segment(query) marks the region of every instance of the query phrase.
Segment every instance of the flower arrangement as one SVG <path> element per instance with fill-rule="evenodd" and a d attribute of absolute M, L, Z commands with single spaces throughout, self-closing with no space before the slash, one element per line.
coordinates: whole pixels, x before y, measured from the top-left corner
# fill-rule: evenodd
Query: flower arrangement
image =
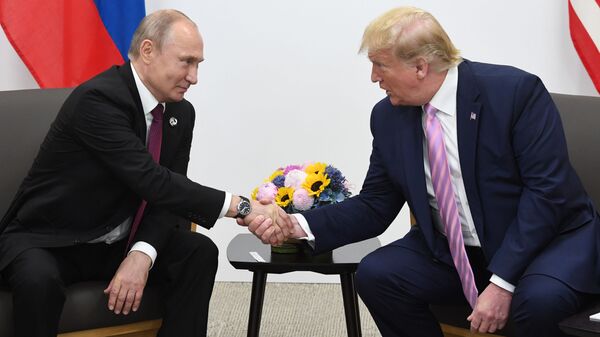
<path fill-rule="evenodd" d="M 282 209 L 288 213 L 294 213 L 326 205 L 340 202 L 351 196 L 350 185 L 341 172 L 336 168 L 331 165 L 320 162 L 312 163 L 311 162 L 301 165 L 290 165 L 283 167 L 277 169 L 260 185 L 254 189 L 251 195 L 252 199 L 260 201 L 276 202 Z"/>

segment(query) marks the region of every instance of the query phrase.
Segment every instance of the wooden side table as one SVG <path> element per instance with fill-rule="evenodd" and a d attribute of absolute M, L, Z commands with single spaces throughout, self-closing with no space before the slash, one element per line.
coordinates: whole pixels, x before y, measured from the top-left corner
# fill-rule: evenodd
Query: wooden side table
<path fill-rule="evenodd" d="M 379 240 L 375 238 L 341 247 L 330 253 L 314 255 L 307 249 L 297 254 L 283 254 L 271 253 L 270 246 L 264 244 L 251 234 L 237 234 L 229 244 L 227 250 L 227 258 L 235 269 L 244 269 L 253 272 L 252 292 L 248 325 L 248 337 L 258 337 L 259 333 L 267 274 L 271 273 L 279 274 L 297 271 L 310 271 L 325 274 L 339 274 L 340 276 L 346 322 L 348 337 L 361 337 L 360 318 L 358 308 L 358 300 L 355 286 L 354 277 L 357 267 L 362 258 L 380 246 Z M 259 262 L 249 253 L 256 251 L 266 262 Z"/>

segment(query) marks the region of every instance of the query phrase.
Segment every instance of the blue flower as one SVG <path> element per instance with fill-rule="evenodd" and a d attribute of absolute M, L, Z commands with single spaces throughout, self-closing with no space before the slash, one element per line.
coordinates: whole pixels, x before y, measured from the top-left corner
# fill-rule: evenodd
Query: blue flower
<path fill-rule="evenodd" d="M 279 188 L 283 187 L 285 182 L 285 176 L 283 175 L 279 175 L 273 179 L 272 183 Z"/>
<path fill-rule="evenodd" d="M 334 190 L 335 191 L 343 191 L 345 188 L 344 184 L 345 178 L 339 170 L 334 167 L 330 165 L 328 165 L 325 170 L 327 177 L 331 180 L 330 184 L 330 188 Z"/>

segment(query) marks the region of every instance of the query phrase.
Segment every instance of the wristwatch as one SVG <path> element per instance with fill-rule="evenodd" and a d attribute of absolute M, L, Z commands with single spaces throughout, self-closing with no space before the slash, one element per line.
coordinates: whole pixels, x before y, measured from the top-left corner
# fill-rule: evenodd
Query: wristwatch
<path fill-rule="evenodd" d="M 251 204 L 248 198 L 244 197 L 245 196 L 240 196 L 240 201 L 237 206 L 237 213 L 236 218 L 242 218 L 242 219 L 249 214 L 250 214 L 251 210 Z"/>

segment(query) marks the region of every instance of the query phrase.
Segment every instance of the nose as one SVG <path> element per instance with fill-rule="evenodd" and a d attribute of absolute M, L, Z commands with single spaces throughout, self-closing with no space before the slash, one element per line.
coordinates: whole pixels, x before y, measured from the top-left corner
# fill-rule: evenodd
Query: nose
<path fill-rule="evenodd" d="M 375 65 L 372 66 L 371 77 L 371 81 L 374 83 L 381 81 L 381 78 L 377 71 L 376 72 Z"/>
<path fill-rule="evenodd" d="M 197 83 L 198 79 L 198 65 L 194 65 L 194 66 L 189 67 L 189 69 L 185 79 L 192 85 L 194 85 Z"/>

